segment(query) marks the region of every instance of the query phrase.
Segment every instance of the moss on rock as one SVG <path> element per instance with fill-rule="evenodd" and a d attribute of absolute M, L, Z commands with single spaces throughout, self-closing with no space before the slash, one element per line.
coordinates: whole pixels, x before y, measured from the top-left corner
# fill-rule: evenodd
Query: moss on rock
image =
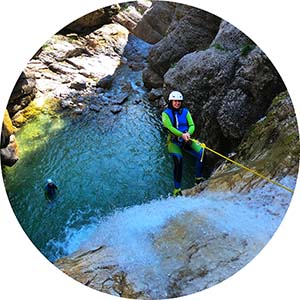
<path fill-rule="evenodd" d="M 12 120 L 13 124 L 17 127 L 21 127 L 22 126 L 28 121 L 36 116 L 41 113 L 54 114 L 57 112 L 60 107 L 59 100 L 60 99 L 53 98 L 49 98 L 44 100 L 42 105 L 38 103 L 37 99 L 31 102 L 30 103 L 27 107 L 15 114 Z"/>

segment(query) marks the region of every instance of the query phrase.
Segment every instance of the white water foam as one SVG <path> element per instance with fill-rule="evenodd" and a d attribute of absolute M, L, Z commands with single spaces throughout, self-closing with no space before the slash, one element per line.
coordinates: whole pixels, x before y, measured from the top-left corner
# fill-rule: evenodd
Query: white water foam
<path fill-rule="evenodd" d="M 149 266 L 151 266 L 152 288 L 163 284 L 169 274 L 164 274 L 160 267 L 160 259 L 153 248 L 152 239 L 170 219 L 186 212 L 197 212 L 221 232 L 253 242 L 263 246 L 268 242 L 280 224 L 291 200 L 291 193 L 273 184 L 268 184 L 260 189 L 255 189 L 246 194 L 238 194 L 230 192 L 217 192 L 205 191 L 194 197 L 180 197 L 154 200 L 146 204 L 133 206 L 116 212 L 91 224 L 84 226 L 78 231 L 68 227 L 66 231 L 66 240 L 62 242 L 56 242 L 58 247 L 64 247 L 65 253 L 69 254 L 77 250 L 93 249 L 100 245 L 104 245 L 114 248 L 117 254 L 118 264 L 130 274 L 138 274 L 142 281 L 149 277 Z M 291 188 L 295 187 L 296 181 L 295 177 L 286 177 L 280 182 Z"/>

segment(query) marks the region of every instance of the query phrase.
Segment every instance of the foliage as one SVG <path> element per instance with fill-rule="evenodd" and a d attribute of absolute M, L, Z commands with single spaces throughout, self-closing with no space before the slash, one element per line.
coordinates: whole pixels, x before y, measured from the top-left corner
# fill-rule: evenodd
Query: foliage
<path fill-rule="evenodd" d="M 221 44 L 217 43 L 214 44 L 210 47 L 212 47 L 216 49 L 221 51 L 225 51 L 225 49 Z"/>
<path fill-rule="evenodd" d="M 253 44 L 246 44 L 242 46 L 241 49 L 241 56 L 247 56 L 255 47 L 255 45 Z"/>

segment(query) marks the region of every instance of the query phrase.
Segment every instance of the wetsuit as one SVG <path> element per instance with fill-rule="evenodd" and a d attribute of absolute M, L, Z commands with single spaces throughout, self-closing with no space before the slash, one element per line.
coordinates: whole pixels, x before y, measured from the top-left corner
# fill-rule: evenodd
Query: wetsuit
<path fill-rule="evenodd" d="M 182 137 L 182 134 L 188 132 L 191 136 L 195 130 L 195 126 L 191 114 L 187 108 L 181 108 L 177 110 L 169 107 L 163 111 L 162 116 L 162 120 L 164 127 L 168 129 L 169 133 L 167 141 L 168 152 L 170 153 L 173 159 L 174 163 L 174 172 L 173 170 L 174 185 L 175 189 L 181 189 L 182 169 L 183 150 L 191 154 L 197 158 L 196 163 L 196 178 L 202 178 L 202 165 L 204 150 L 198 142 L 192 141 L 185 142 Z"/>
<path fill-rule="evenodd" d="M 53 200 L 56 195 L 56 190 L 58 189 L 56 185 L 52 182 L 48 183 L 47 183 L 45 187 L 45 194 L 48 199 Z"/>

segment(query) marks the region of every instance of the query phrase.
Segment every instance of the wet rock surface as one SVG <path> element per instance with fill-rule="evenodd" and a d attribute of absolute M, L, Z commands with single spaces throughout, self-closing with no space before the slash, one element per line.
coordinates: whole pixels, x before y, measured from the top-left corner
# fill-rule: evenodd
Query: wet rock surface
<path fill-rule="evenodd" d="M 191 294 L 198 290 L 202 290 L 211 286 L 229 277 L 237 271 L 250 260 L 254 249 L 250 249 L 260 245 L 250 245 L 247 240 L 237 236 L 233 236 L 214 227 L 209 220 L 199 214 L 189 212 L 171 220 L 162 230 L 160 234 L 155 240 L 155 246 L 162 257 L 163 267 L 169 269 L 169 281 L 167 289 L 169 298 Z"/>
<path fill-rule="evenodd" d="M 79 251 L 68 257 L 60 259 L 55 264 L 57 267 L 71 277 L 85 285 L 97 290 L 113 295 L 128 298 L 144 298 L 144 292 L 137 289 L 133 283 L 129 282 L 126 276 L 127 274 L 118 267 L 116 260 L 116 256 L 114 253 L 114 249 L 104 246 L 100 246 L 99 248 L 86 251 Z"/>

